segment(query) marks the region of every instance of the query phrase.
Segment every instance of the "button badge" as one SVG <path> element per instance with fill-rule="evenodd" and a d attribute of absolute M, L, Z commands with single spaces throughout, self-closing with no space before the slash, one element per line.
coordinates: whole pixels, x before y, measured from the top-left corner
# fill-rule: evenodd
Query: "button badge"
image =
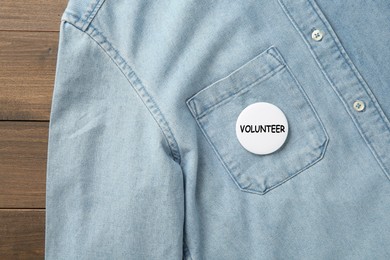
<path fill-rule="evenodd" d="M 288 123 L 285 115 L 281 109 L 271 103 L 263 102 L 257 102 L 259 103 L 254 103 L 246 107 L 240 114 L 236 122 L 236 135 L 241 145 L 249 152 L 260 155 L 264 155 L 272 153 L 278 150 L 285 142 L 288 135 Z"/>

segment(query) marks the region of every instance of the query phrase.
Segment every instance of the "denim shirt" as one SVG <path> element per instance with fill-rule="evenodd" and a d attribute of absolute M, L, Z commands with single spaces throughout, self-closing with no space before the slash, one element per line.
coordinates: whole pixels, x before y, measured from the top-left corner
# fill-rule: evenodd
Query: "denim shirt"
<path fill-rule="evenodd" d="M 49 132 L 46 205 L 46 259 L 363 259 L 390 259 L 390 3 L 386 0 L 369 1 L 359 0 L 279 0 L 215 1 L 167 0 L 157 1 L 135 0 L 70 0 L 61 20 L 58 58 Z M 280 149 L 267 155 L 257 155 L 245 150 L 235 136 L 236 119 L 244 108 L 256 102 L 268 102 L 278 107 L 284 112 L 289 124 L 288 138 Z"/>

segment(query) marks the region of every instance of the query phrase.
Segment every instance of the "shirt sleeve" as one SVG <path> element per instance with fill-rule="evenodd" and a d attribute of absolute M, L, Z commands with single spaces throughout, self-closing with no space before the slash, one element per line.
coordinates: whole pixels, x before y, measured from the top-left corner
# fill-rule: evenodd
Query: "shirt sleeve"
<path fill-rule="evenodd" d="M 181 166 L 173 159 L 169 144 L 156 120 L 118 67 L 98 44 L 87 34 L 64 20 L 61 25 L 55 83 L 50 120 L 47 167 L 46 206 L 46 241 L 45 247 L 46 259 L 181 259 L 183 247 L 184 197 Z"/>

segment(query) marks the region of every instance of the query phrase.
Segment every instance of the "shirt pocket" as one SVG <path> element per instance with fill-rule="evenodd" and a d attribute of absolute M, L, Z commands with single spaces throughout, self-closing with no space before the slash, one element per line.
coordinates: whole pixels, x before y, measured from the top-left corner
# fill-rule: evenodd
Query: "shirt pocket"
<path fill-rule="evenodd" d="M 276 47 L 272 46 L 224 78 L 203 89 L 187 100 L 187 105 L 208 142 L 217 155 L 229 175 L 241 190 L 258 194 L 264 194 L 312 166 L 323 158 L 329 138 L 323 125 L 318 115 L 303 89 L 290 70 L 282 56 Z M 276 105 L 285 113 L 289 126 L 289 133 L 283 146 L 273 153 L 265 155 L 257 155 L 249 152 L 241 145 L 236 137 L 235 127 L 237 118 L 243 109 L 256 102 L 266 102 Z"/>

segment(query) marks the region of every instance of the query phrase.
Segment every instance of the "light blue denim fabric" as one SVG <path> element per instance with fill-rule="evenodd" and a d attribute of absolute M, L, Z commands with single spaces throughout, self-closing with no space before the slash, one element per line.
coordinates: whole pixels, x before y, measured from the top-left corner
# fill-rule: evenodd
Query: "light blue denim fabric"
<path fill-rule="evenodd" d="M 62 17 L 57 67 L 50 123 L 47 172 L 46 229 L 46 259 L 337 259 L 390 259 L 390 5 L 388 0 L 367 1 L 359 0 L 284 0 L 212 1 L 167 0 L 161 1 L 131 0 L 71 0 Z M 266 155 L 255 155 L 242 148 L 235 135 L 235 123 L 240 112 L 249 105 L 257 102 L 270 102 L 283 110 L 289 123 L 289 133 L 286 143 L 276 152 Z M 365 109 L 359 112 L 352 106 L 356 100 L 364 101 Z M 321 41 L 312 39 L 312 33 L 316 28 L 324 34 Z"/>

